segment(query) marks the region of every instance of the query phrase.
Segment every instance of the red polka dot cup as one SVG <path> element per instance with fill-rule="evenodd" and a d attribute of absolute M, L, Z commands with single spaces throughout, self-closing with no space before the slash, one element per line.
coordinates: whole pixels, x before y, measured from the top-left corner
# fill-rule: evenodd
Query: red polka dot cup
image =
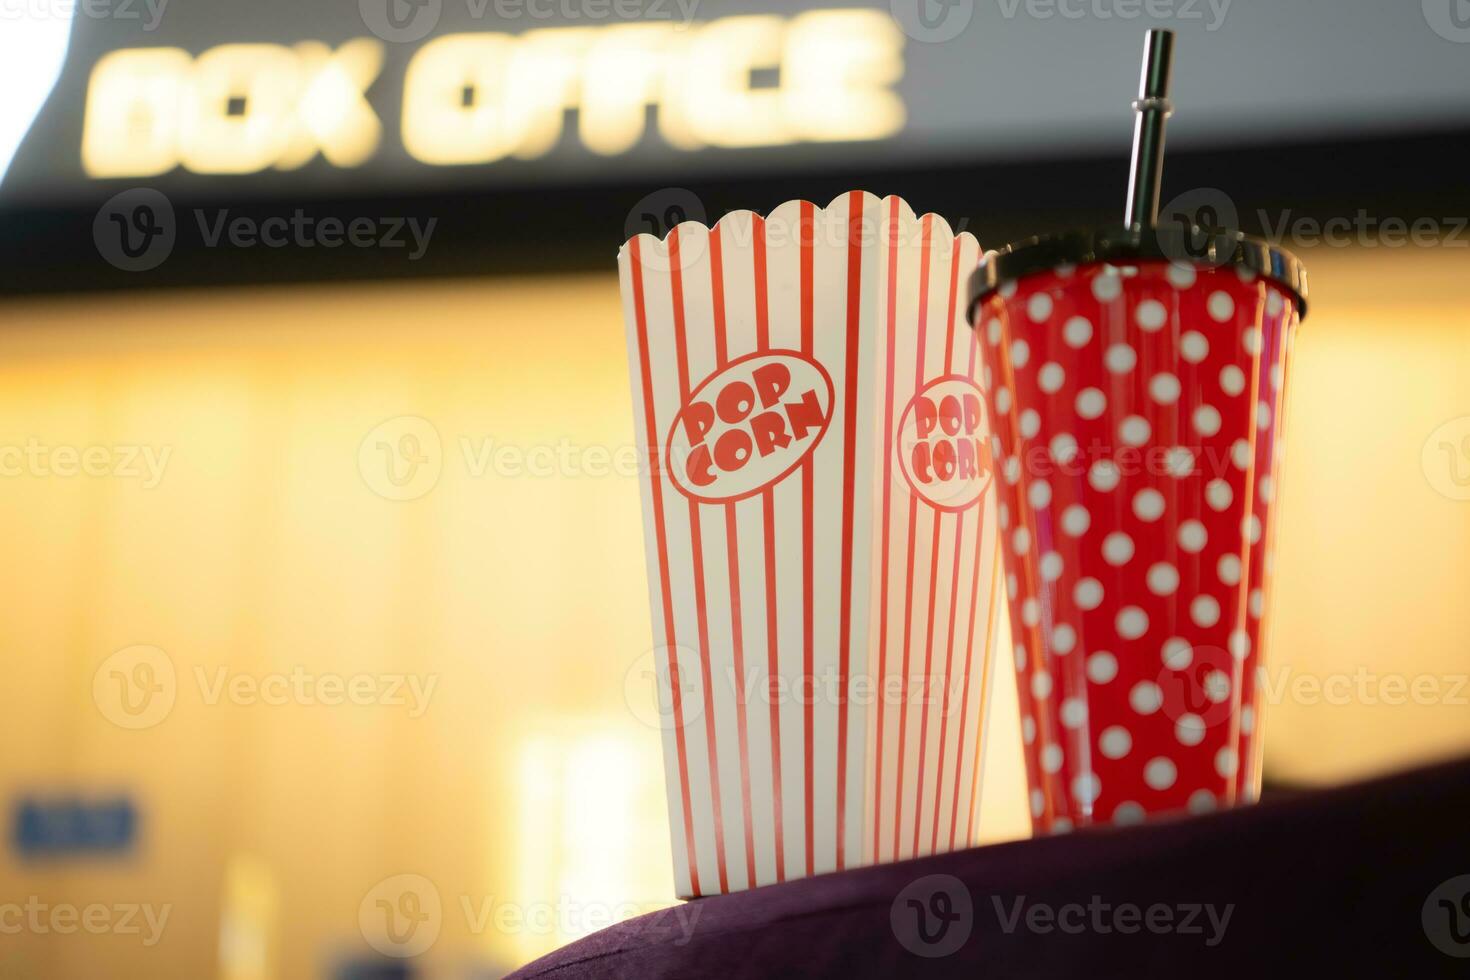
<path fill-rule="evenodd" d="M 1262 655 L 1289 355 L 1306 292 L 1304 271 L 1289 254 L 1239 237 L 1224 262 L 1181 261 L 1185 243 L 1152 232 L 1051 238 L 986 256 L 971 282 L 971 322 L 981 341 L 985 389 L 993 412 L 999 510 L 1031 809 L 1036 830 L 1050 833 L 1096 823 L 1129 823 L 1168 811 L 1200 812 L 1256 799 L 1260 782 L 1260 733 L 1256 675 Z"/>

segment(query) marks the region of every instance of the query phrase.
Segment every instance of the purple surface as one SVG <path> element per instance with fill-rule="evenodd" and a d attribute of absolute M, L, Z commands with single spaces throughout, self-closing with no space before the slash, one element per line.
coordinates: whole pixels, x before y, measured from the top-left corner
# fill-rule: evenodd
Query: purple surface
<path fill-rule="evenodd" d="M 835 874 L 706 899 L 622 923 L 569 945 L 513 974 L 514 978 L 652 980 L 705 977 L 1226 977 L 1279 976 L 1401 977 L 1470 976 L 1470 881 L 1443 883 L 1470 872 L 1470 760 L 1225 813 L 1002 845 Z M 1130 923 L 1125 905 L 1138 907 L 1138 931 L 1119 932 Z M 1064 917 L 1066 931 L 1054 921 L 1047 930 L 1044 908 Z M 920 908 L 924 913 L 930 944 L 918 935 Z"/>

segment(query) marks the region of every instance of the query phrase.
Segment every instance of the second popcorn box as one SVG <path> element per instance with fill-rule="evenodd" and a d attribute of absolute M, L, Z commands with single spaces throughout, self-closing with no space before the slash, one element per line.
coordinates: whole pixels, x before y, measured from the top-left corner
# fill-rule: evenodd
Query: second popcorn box
<path fill-rule="evenodd" d="M 978 242 L 931 214 L 919 217 L 901 200 L 851 191 L 823 208 L 802 200 L 785 203 L 766 216 L 734 211 L 711 228 L 688 221 L 661 239 L 639 234 L 619 254 L 637 442 L 645 460 L 641 494 L 677 893 L 691 898 L 973 844 L 990 658 L 997 626 L 997 529 L 990 421 L 975 337 L 964 322 L 963 284 L 980 257 Z"/>

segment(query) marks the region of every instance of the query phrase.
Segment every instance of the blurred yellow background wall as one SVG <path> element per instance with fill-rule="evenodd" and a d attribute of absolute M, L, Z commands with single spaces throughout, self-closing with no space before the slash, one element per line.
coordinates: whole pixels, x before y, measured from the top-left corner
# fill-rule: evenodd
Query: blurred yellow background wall
<path fill-rule="evenodd" d="M 3 900 L 168 906 L 162 935 L 0 935 L 0 976 L 331 977 L 346 960 L 372 958 L 381 882 L 410 874 L 423 910 L 438 902 L 427 975 L 495 974 L 618 917 L 667 903 L 672 893 L 657 730 L 648 725 L 640 678 L 650 642 L 622 323 L 613 274 L 563 278 L 356 284 L 34 299 L 0 304 L 0 447 L 20 447 L 0 460 L 0 624 L 0 790 L 6 801 L 57 793 L 128 794 L 140 807 L 139 846 L 129 857 L 45 862 L 0 855 Z M 1312 308 L 1296 350 L 1271 655 L 1267 778 L 1323 784 L 1470 748 L 1470 690 L 1452 690 L 1470 661 L 1470 283 L 1458 250 L 1314 249 L 1304 255 L 1314 277 Z M 992 841 L 1027 832 L 1014 693 L 1002 672 L 993 713 L 982 823 Z M 1383 674 L 1439 679 L 1430 703 L 1389 704 Z M 1310 694 L 1312 677 L 1349 697 Z"/>

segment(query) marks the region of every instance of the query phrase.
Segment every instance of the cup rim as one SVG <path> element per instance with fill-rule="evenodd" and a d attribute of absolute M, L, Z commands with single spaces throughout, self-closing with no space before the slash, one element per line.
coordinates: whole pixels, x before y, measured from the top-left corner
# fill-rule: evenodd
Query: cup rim
<path fill-rule="evenodd" d="M 1194 242 L 1205 241 L 1204 251 L 1190 264 L 1208 267 L 1230 266 L 1247 270 L 1282 287 L 1295 297 L 1300 317 L 1305 317 L 1308 294 L 1306 270 L 1300 260 L 1287 250 L 1262 239 L 1236 232 L 1208 231 L 1192 225 L 1190 229 L 1149 227 L 1142 230 L 1116 226 L 1036 236 L 985 253 L 968 281 L 967 319 L 974 327 L 979 304 L 1006 283 L 1059 267 L 1109 262 L 1124 263 L 1153 260 L 1182 264 L 1178 256 L 1194 256 L 1198 248 Z"/>

